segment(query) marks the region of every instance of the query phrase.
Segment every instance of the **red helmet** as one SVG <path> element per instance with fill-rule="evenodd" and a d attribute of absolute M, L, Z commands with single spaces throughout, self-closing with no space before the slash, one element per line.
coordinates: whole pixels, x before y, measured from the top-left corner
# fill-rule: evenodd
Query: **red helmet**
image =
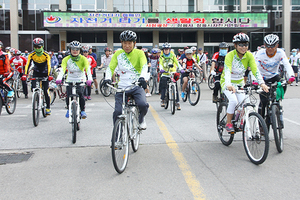
<path fill-rule="evenodd" d="M 15 55 L 21 55 L 21 51 L 19 50 L 15 50 Z"/>
<path fill-rule="evenodd" d="M 112 50 L 108 47 L 107 46 L 104 50 L 104 52 L 109 51 L 111 52 Z"/>
<path fill-rule="evenodd" d="M 44 40 L 41 38 L 35 38 L 33 41 L 33 45 L 36 46 L 40 46 L 38 47 L 44 46 Z"/>

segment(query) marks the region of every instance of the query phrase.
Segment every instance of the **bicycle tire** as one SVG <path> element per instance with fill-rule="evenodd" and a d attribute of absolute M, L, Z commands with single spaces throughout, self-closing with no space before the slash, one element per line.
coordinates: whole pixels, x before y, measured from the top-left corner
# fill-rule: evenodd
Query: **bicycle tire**
<path fill-rule="evenodd" d="M 182 98 L 183 102 L 186 102 L 188 97 L 189 89 L 189 81 L 187 85 L 188 86 L 186 86 L 184 98 Z"/>
<path fill-rule="evenodd" d="M 72 128 L 72 143 L 75 144 L 76 142 L 77 126 L 77 105 L 75 101 L 72 101 L 71 108 L 71 114 L 72 118 L 71 122 Z"/>
<path fill-rule="evenodd" d="M 105 85 L 101 84 L 100 87 L 100 92 L 101 92 L 103 96 L 108 97 L 109 97 L 112 92 L 110 87 L 109 87 Z"/>
<path fill-rule="evenodd" d="M 153 77 L 150 77 L 148 81 L 149 90 L 151 94 L 153 94 L 154 86 L 154 81 Z"/>
<path fill-rule="evenodd" d="M 13 114 L 15 112 L 17 100 L 16 96 L 16 92 L 15 92 L 13 97 L 9 98 L 6 96 L 6 110 L 8 114 Z"/>
<path fill-rule="evenodd" d="M 217 129 L 219 138 L 223 145 L 228 146 L 232 143 L 234 138 L 234 134 L 230 134 L 226 131 L 225 127 L 227 122 L 227 108 L 228 104 L 224 102 L 222 102 L 218 108 L 217 113 Z"/>
<path fill-rule="evenodd" d="M 171 97 L 170 102 L 171 112 L 173 116 L 175 113 L 175 106 L 176 102 L 175 95 L 175 89 L 173 84 L 171 87 L 171 93 L 170 97 Z"/>
<path fill-rule="evenodd" d="M 215 87 L 214 78 L 212 74 L 210 74 L 208 78 L 208 87 L 212 90 L 214 90 Z"/>
<path fill-rule="evenodd" d="M 0 116 L 2 112 L 3 103 L 2 99 L 2 95 L 0 93 Z"/>
<path fill-rule="evenodd" d="M 199 72 L 199 84 L 201 84 L 202 83 L 204 78 L 204 74 L 202 70 L 200 71 Z"/>
<path fill-rule="evenodd" d="M 129 152 L 129 146 L 128 135 L 126 134 L 125 127 L 125 120 L 121 119 L 117 119 L 114 126 L 112 137 L 112 146 L 111 144 L 112 156 L 113 164 L 115 169 L 119 174 L 123 173 L 126 167 L 128 162 Z"/>
<path fill-rule="evenodd" d="M 140 141 L 140 136 L 141 130 L 139 130 L 138 123 L 138 116 L 139 114 L 138 109 L 135 109 L 135 112 L 131 114 L 130 119 L 131 120 L 132 132 L 131 145 L 134 152 L 136 152 L 138 150 Z"/>
<path fill-rule="evenodd" d="M 43 95 L 42 98 L 42 107 L 41 111 L 42 109 L 42 114 L 45 119 L 47 117 L 46 112 L 46 104 L 45 95 Z"/>
<path fill-rule="evenodd" d="M 22 87 L 22 81 L 19 79 L 18 78 L 17 85 L 17 90 L 16 88 L 18 98 L 20 98 L 22 96 L 23 92 L 23 87 L 22 89 L 23 85 Z"/>
<path fill-rule="evenodd" d="M 248 120 L 243 123 L 243 142 L 245 151 L 247 155 L 251 162 L 257 165 L 262 164 L 266 159 L 268 155 L 269 147 L 269 139 L 268 130 L 265 122 L 263 118 L 259 114 L 255 112 L 251 112 L 249 115 Z M 250 124 L 248 125 L 251 136 L 249 138 L 249 134 L 247 134 L 245 128 L 246 130 L 246 128 L 248 122 Z"/>
<path fill-rule="evenodd" d="M 282 126 L 280 118 L 280 115 L 279 106 L 274 104 L 271 108 L 272 110 L 272 127 L 274 135 L 274 138 L 277 150 L 280 154 L 283 150 L 283 141 Z"/>
<path fill-rule="evenodd" d="M 32 112 L 33 122 L 34 126 L 38 126 L 39 122 L 39 95 L 36 91 L 33 96 L 32 107 Z"/>
<path fill-rule="evenodd" d="M 56 98 L 57 94 L 56 95 L 56 90 L 54 89 L 50 89 L 49 91 L 50 97 L 49 95 L 50 99 L 50 105 L 54 105 L 53 104 Z"/>
<path fill-rule="evenodd" d="M 164 103 L 165 101 L 165 107 L 163 108 L 167 109 L 169 104 L 169 90 L 167 86 L 165 97 Z"/>
<path fill-rule="evenodd" d="M 192 83 L 188 95 L 189 103 L 193 106 L 194 106 L 199 102 L 200 96 L 200 88 L 199 83 L 195 82 L 197 81 L 192 81 Z"/>

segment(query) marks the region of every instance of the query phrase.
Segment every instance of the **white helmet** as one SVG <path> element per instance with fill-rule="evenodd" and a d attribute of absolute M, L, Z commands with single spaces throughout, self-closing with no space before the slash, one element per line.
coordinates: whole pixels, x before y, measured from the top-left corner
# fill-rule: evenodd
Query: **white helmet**
<path fill-rule="evenodd" d="M 233 38 L 233 42 L 232 40 L 233 43 L 241 42 L 242 43 L 249 42 L 249 36 L 246 34 L 241 32 L 241 33 L 236 34 Z"/>
<path fill-rule="evenodd" d="M 277 35 L 273 34 L 268 34 L 270 35 L 266 35 L 264 38 L 264 43 L 267 45 L 276 45 L 279 41 L 279 37 Z"/>
<path fill-rule="evenodd" d="M 193 52 L 193 50 L 191 49 L 186 49 L 185 52 L 185 54 L 192 54 Z"/>
<path fill-rule="evenodd" d="M 292 52 L 297 52 L 297 49 L 292 49 Z"/>
<path fill-rule="evenodd" d="M 197 48 L 193 46 L 194 47 L 189 48 L 193 51 L 196 51 L 197 49 Z"/>

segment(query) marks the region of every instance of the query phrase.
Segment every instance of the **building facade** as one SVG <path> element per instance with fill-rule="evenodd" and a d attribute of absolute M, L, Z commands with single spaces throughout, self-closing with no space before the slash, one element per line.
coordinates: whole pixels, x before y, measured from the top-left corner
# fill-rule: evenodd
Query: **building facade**
<path fill-rule="evenodd" d="M 300 28 L 300 1 L 296 0 L 214 0 L 210 1 L 200 0 L 89 0 L 46 0 L 42 1 L 34 0 L 0 0 L 0 39 L 6 46 L 10 46 L 22 50 L 32 50 L 32 39 L 39 36 L 45 40 L 45 49 L 64 50 L 69 42 L 77 40 L 85 44 L 89 44 L 93 45 L 95 51 L 99 54 L 103 53 L 103 49 L 108 46 L 114 49 L 120 47 L 119 35 L 122 30 L 131 29 L 137 32 L 138 36 L 137 45 L 149 48 L 156 46 L 160 46 L 165 42 L 170 42 L 175 49 L 187 46 L 192 46 L 203 47 L 211 54 L 216 51 L 220 42 L 226 42 L 231 43 L 233 35 L 240 31 L 247 32 L 251 39 L 250 47 L 253 52 L 258 45 L 262 45 L 264 35 L 275 32 L 281 37 L 280 46 L 286 49 L 299 48 L 300 46 L 298 37 Z M 75 27 L 69 27 L 66 25 L 51 27 L 47 27 L 46 19 L 51 10 L 57 13 L 70 13 L 79 17 L 80 14 L 89 13 L 95 13 L 100 15 L 104 13 L 117 14 L 138 14 L 141 16 L 153 13 L 157 13 L 161 15 L 168 12 L 171 20 L 182 14 L 186 16 L 193 15 L 193 20 L 198 19 L 197 14 L 201 16 L 206 13 L 210 16 L 216 15 L 228 21 L 226 17 L 230 14 L 237 14 L 237 16 L 244 13 L 267 13 L 267 27 L 243 27 L 239 26 L 235 27 L 196 27 L 192 28 L 184 27 L 177 28 L 151 27 L 136 27 L 120 26 L 116 25 L 112 27 L 91 27 L 87 25 Z M 159 16 L 156 20 L 162 20 Z"/>

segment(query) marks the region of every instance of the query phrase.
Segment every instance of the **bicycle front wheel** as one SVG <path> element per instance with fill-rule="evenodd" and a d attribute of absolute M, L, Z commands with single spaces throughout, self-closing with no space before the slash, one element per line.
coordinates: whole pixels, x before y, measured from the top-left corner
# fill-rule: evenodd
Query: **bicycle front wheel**
<path fill-rule="evenodd" d="M 269 139 L 268 130 L 265 122 L 262 117 L 258 113 L 254 112 L 251 112 L 247 121 L 244 122 L 243 126 L 243 142 L 246 153 L 251 162 L 257 165 L 263 163 L 266 159 L 268 155 L 269 147 Z"/>
<path fill-rule="evenodd" d="M 225 146 L 229 146 L 233 141 L 234 137 L 234 134 L 230 134 L 226 131 L 225 127 L 227 122 L 227 103 L 223 102 L 219 105 L 217 112 L 217 127 L 218 135 L 220 139 L 220 140 Z"/>
<path fill-rule="evenodd" d="M 112 146 L 111 144 L 112 152 L 112 158 L 114 167 L 117 172 L 121 174 L 125 169 L 127 165 L 128 161 L 129 151 L 129 146 L 128 135 L 126 134 L 125 125 L 125 120 L 121 119 L 117 119 L 114 126 L 112 137 Z"/>
<path fill-rule="evenodd" d="M 174 116 L 175 110 L 175 106 L 176 102 L 175 95 L 175 89 L 174 85 L 171 86 L 171 90 L 170 93 L 171 91 L 170 98 L 171 98 L 170 101 L 171 112 Z"/>
<path fill-rule="evenodd" d="M 280 115 L 279 106 L 277 105 L 272 105 L 272 123 L 272 127 L 274 135 L 274 138 L 277 150 L 280 154 L 283 150 L 283 135 L 282 130 L 283 128 L 282 123 L 280 119 Z"/>
<path fill-rule="evenodd" d="M 110 96 L 111 92 L 111 88 L 105 85 L 101 84 L 100 86 L 100 90 L 103 96 L 108 97 Z"/>
<path fill-rule="evenodd" d="M 169 89 L 167 86 L 165 97 L 164 104 L 165 102 L 165 107 L 163 108 L 167 109 L 169 104 Z"/>
<path fill-rule="evenodd" d="M 133 151 L 135 152 L 137 151 L 139 147 L 140 137 L 141 130 L 139 130 L 138 123 L 138 113 L 139 113 L 137 109 L 136 109 L 134 113 L 133 112 L 131 116 L 130 116 L 132 132 L 131 137 L 131 143 Z"/>
<path fill-rule="evenodd" d="M 71 108 L 72 109 L 70 115 L 71 113 L 72 120 L 72 124 L 71 122 L 72 128 L 72 143 L 75 144 L 76 142 L 77 126 L 77 105 L 75 101 L 72 101 Z"/>
<path fill-rule="evenodd" d="M 8 98 L 7 96 L 6 110 L 8 114 L 13 114 L 15 112 L 17 99 L 16 96 L 16 92 L 15 92 L 13 97 Z"/>
<path fill-rule="evenodd" d="M 208 78 L 208 87 L 212 90 L 214 90 L 215 86 L 214 79 L 214 77 L 211 73 Z"/>
<path fill-rule="evenodd" d="M 191 87 L 188 89 L 190 89 L 188 95 L 189 103 L 193 106 L 195 106 L 198 102 L 200 98 L 200 88 L 199 84 L 195 81 L 192 81 Z"/>
<path fill-rule="evenodd" d="M 41 107 L 43 117 L 46 118 L 47 117 L 46 112 L 46 102 L 45 97 L 46 96 L 42 95 L 42 109 Z M 49 96 L 49 93 L 48 94 Z"/>
<path fill-rule="evenodd" d="M 33 96 L 32 107 L 32 112 L 33 122 L 34 126 L 38 126 L 39 122 L 39 95 L 36 91 Z"/>

